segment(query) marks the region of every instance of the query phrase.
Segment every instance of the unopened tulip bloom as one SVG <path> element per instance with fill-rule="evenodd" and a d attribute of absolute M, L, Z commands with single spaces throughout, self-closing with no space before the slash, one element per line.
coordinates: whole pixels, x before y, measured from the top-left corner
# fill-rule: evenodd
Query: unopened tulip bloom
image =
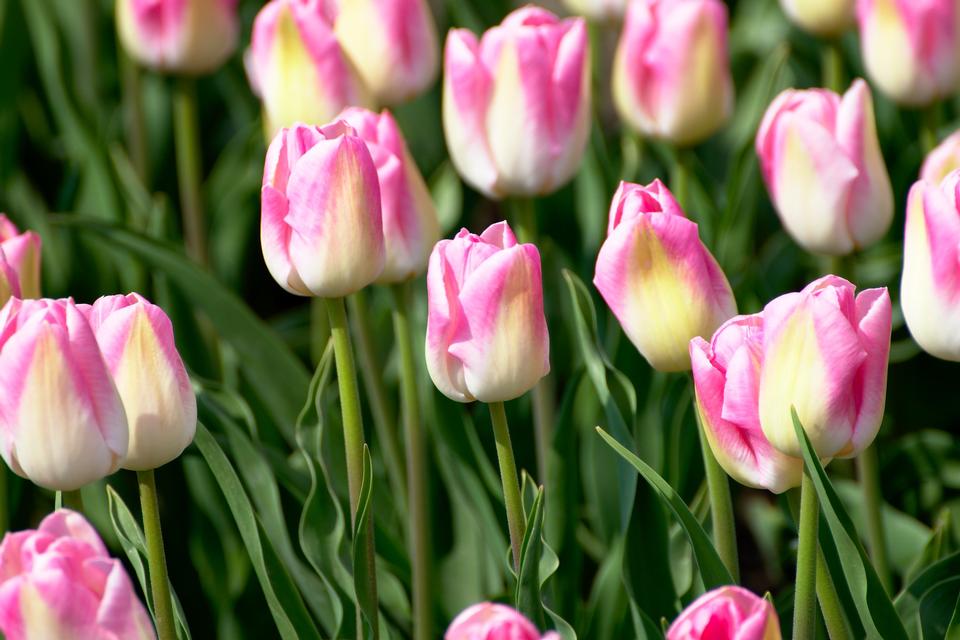
<path fill-rule="evenodd" d="M 123 468 L 137 470 L 155 469 L 178 457 L 193 440 L 197 418 L 196 399 L 183 363 L 175 346 L 172 323 L 162 309 L 135 293 L 102 297 L 91 306 L 80 307 L 87 315 L 124 406 L 129 426 L 129 445 Z"/>
<path fill-rule="evenodd" d="M 207 73 L 220 67 L 235 50 L 239 31 L 239 20 L 237 12 L 237 0 L 117 0 L 116 7 L 118 29 L 121 43 L 130 56 L 147 67 L 167 72 L 190 74 Z"/>
<path fill-rule="evenodd" d="M 111 557 L 94 528 L 78 513 L 62 508 L 44 518 L 38 529 L 7 533 L 0 544 L 0 629 L 7 640 L 154 640 L 156 636 L 150 618 L 121 562 Z"/>
<path fill-rule="evenodd" d="M 583 15 L 595 21 L 607 21 L 619 19 L 623 16 L 629 0 L 564 0 L 569 10 L 578 14 Z"/>
<path fill-rule="evenodd" d="M 266 264 L 272 276 L 286 291 L 303 296 L 338 297 L 353 293 L 373 282 L 383 271 L 385 252 L 377 169 L 366 144 L 348 124 L 339 122 L 323 127 L 299 125 L 283 129 L 276 135 L 267 152 L 262 189 L 261 243 Z"/>
<path fill-rule="evenodd" d="M 341 2 L 335 22 L 335 32 L 340 45 L 355 67 L 360 78 L 371 93 L 374 102 L 383 105 L 392 105 L 407 101 L 429 88 L 436 78 L 439 64 L 439 49 L 436 28 L 426 0 L 347 0 Z"/>
<path fill-rule="evenodd" d="M 950 173 L 960 168 L 960 131 L 956 131 L 946 138 L 936 147 L 927 154 L 920 171 L 920 179 L 937 185 Z"/>
<path fill-rule="evenodd" d="M 444 640 L 560 640 L 560 636 L 555 632 L 549 632 L 541 636 L 537 628 L 519 612 L 507 605 L 486 602 L 473 605 L 461 612 L 450 625 L 445 634 Z"/>
<path fill-rule="evenodd" d="M 637 0 L 629 4 L 613 65 L 612 87 L 614 103 L 622 119 L 643 134 L 679 145 L 695 144 L 712 135 L 727 121 L 733 110 L 734 92 L 727 51 L 727 8 L 721 0 Z"/>
<path fill-rule="evenodd" d="M 896 101 L 906 105 L 921 106 L 956 92 L 960 78 L 960 11 L 955 0 L 857 0 L 857 12 L 862 54 L 868 77 L 886 94 Z"/>
<path fill-rule="evenodd" d="M 837 37 L 853 24 L 855 9 L 855 0 L 780 0 L 781 6 L 791 21 L 803 29 L 813 34 L 825 37 Z"/>
<path fill-rule="evenodd" d="M 300 122 L 319 124 L 328 122 L 347 106 L 367 104 L 369 98 L 352 65 L 346 57 L 334 33 L 335 7 L 327 0 L 271 0 L 259 12 L 254 22 L 250 46 L 245 56 L 247 72 L 253 90 L 262 99 L 267 136 L 272 137 L 281 128 Z"/>
<path fill-rule="evenodd" d="M 772 200 L 786 230 L 804 248 L 815 253 L 843 255 L 873 244 L 887 232 L 893 216 L 893 193 L 877 137 L 871 94 L 865 81 L 857 79 L 842 97 L 831 91 L 822 89 L 784 91 L 770 105 L 761 123 L 756 140 L 756 148 L 763 176 Z"/>
<path fill-rule="evenodd" d="M 533 244 L 519 244 L 507 222 L 500 222 L 489 227 L 479 236 L 462 229 L 453 240 L 441 240 L 433 249 L 428 268 L 428 309 L 426 353 L 428 371 L 439 390 L 451 399 L 462 402 L 477 400 L 489 403 L 513 399 L 532 389 L 549 371 L 549 339 L 543 306 L 541 265 L 539 252 Z"/>
<path fill-rule="evenodd" d="M 782 636 L 776 611 L 771 603 L 747 590 L 736 586 L 724 586 L 705 593 L 685 609 L 669 628 L 666 635 L 666 640 L 780 640 Z"/>
<path fill-rule="evenodd" d="M 459 174 L 472 186 L 490 197 L 542 195 L 554 191 L 568 181 L 578 169 L 589 134 L 590 102 L 590 64 L 586 24 L 582 18 L 560 19 L 544 9 L 528 5 L 509 14 L 500 25 L 487 31 L 480 40 L 466 29 L 452 29 L 447 36 L 444 62 L 443 125 L 450 156 Z"/>
<path fill-rule="evenodd" d="M 791 413 L 794 408 L 819 458 L 854 457 L 872 443 L 882 420 L 885 399 L 891 328 L 891 301 L 886 288 L 864 290 L 855 296 L 855 285 L 837 276 L 826 276 L 813 282 L 800 292 L 783 295 L 768 303 L 763 310 L 763 349 L 758 401 L 760 423 L 764 434 L 773 446 L 788 456 L 801 457 L 801 449 L 795 434 Z"/>
<path fill-rule="evenodd" d="M 14 472 L 46 488 L 65 491 L 77 489 L 116 471 L 127 452 L 128 429 L 123 407 L 88 320 L 71 300 L 20 300 L 13 297 L 0 312 L 0 454 Z"/>
<path fill-rule="evenodd" d="M 671 193 L 658 179 L 646 186 L 623 182 L 614 196 L 609 215 L 608 236 L 600 249 L 593 282 L 632 342 L 654 368 L 664 371 L 682 371 L 691 368 L 687 345 L 695 336 L 710 336 L 719 325 L 736 313 L 736 304 L 728 281 L 714 258 L 700 240 L 696 223 L 689 221 Z"/>
<path fill-rule="evenodd" d="M 31 230 L 21 233 L 13 223 L 4 215 L 0 213 L 0 307 L 11 297 L 26 298 L 37 298 L 40 294 L 40 259 L 41 241 L 39 236 Z"/>
<path fill-rule="evenodd" d="M 360 108 L 349 108 L 338 117 L 349 124 L 366 143 L 377 169 L 380 187 L 383 231 L 385 246 L 385 264 L 377 282 L 388 283 L 402 282 L 420 273 L 426 268 L 430 253 L 440 234 L 436 211 L 429 191 L 413 159 L 407 149 L 403 136 L 392 115 L 387 110 L 379 114 Z"/>

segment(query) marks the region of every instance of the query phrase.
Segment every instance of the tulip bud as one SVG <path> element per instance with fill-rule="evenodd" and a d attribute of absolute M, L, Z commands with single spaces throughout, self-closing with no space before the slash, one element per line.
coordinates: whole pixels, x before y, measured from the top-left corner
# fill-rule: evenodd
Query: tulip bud
<path fill-rule="evenodd" d="M 946 138 L 935 148 L 928 153 L 923 163 L 920 173 L 920 179 L 937 186 L 950 173 L 960 168 L 960 131 L 957 131 Z"/>
<path fill-rule="evenodd" d="M 213 71 L 222 65 L 235 50 L 239 31 L 237 0 L 116 0 L 117 22 L 120 40 L 124 48 L 133 59 L 150 68 L 161 71 L 185 74 L 201 74 Z"/>
<path fill-rule="evenodd" d="M 0 213 L 0 305 L 5 304 L 10 297 L 27 298 L 37 298 L 40 294 L 40 265 L 41 241 L 39 236 L 31 231 L 20 233 L 16 226 L 4 215 Z"/>
<path fill-rule="evenodd" d="M 123 468 L 140 471 L 154 469 L 175 459 L 193 440 L 197 418 L 196 399 L 182 361 L 175 345 L 172 324 L 161 308 L 134 293 L 125 296 L 117 295 L 99 298 L 92 306 L 80 306 L 88 318 L 123 403 L 129 426 L 129 445 Z"/>
<path fill-rule="evenodd" d="M 607 238 L 600 249 L 596 265 L 594 284 L 636 347 L 654 368 L 664 371 L 682 371 L 691 368 L 687 345 L 695 336 L 709 336 L 724 321 L 736 313 L 736 304 L 729 284 L 718 264 L 699 238 L 697 225 L 688 220 L 671 193 L 658 179 L 646 186 L 623 182 L 614 196 L 610 212 Z"/>
<path fill-rule="evenodd" d="M 283 127 L 289 127 L 298 122 L 317 124 L 328 122 L 348 105 L 365 105 L 370 100 L 352 65 L 343 52 L 333 30 L 334 10 L 323 0 L 272 0 L 260 10 L 254 22 L 250 47 L 244 57 L 250 84 L 263 103 L 266 133 L 271 138 Z"/>
<path fill-rule="evenodd" d="M 323 127 L 297 125 L 279 132 L 267 151 L 262 190 L 261 243 L 266 264 L 272 276 L 288 292 L 303 296 L 339 297 L 353 293 L 373 282 L 383 270 L 385 251 L 377 170 L 366 144 L 348 124 L 339 122 Z"/>
<path fill-rule="evenodd" d="M 824 89 L 783 91 L 770 105 L 761 123 L 756 140 L 756 149 L 768 191 L 785 228 L 798 243 L 811 252 L 841 256 L 873 244 L 887 232 L 893 216 L 893 193 L 877 137 L 871 94 L 864 80 L 856 80 L 842 98 L 833 92 Z"/>
<path fill-rule="evenodd" d="M 960 171 L 953 171 L 940 183 L 920 179 L 912 188 L 908 197 L 904 243 L 903 271 L 901 286 L 901 305 L 908 329 L 916 342 L 927 352 L 941 359 L 960 361 L 960 282 L 957 269 L 960 244 Z"/>
<path fill-rule="evenodd" d="M 538 630 L 527 618 L 511 607 L 501 604 L 485 602 L 470 606 L 456 617 L 445 633 L 444 640 L 560 640 L 560 636 L 555 632 L 549 632 L 541 636 Z"/>
<path fill-rule="evenodd" d="M 762 431 L 758 410 L 758 399 L 763 347 L 763 318 L 760 314 L 733 317 L 720 327 L 709 343 L 698 336 L 690 342 L 690 355 L 700 422 L 715 458 L 728 474 L 742 484 L 779 493 L 801 484 L 802 459 L 785 455 L 772 446 Z"/>
<path fill-rule="evenodd" d="M 800 292 L 783 295 L 767 304 L 763 311 L 763 352 L 758 401 L 760 421 L 764 435 L 776 449 L 789 456 L 801 457 L 801 450 L 795 434 L 791 413 L 794 408 L 819 458 L 854 457 L 872 442 L 880 426 L 884 410 L 891 328 L 891 302 L 886 288 L 865 290 L 855 296 L 855 285 L 837 276 L 826 276 L 813 282 Z"/>
<path fill-rule="evenodd" d="M 44 518 L 38 529 L 7 533 L 0 544 L 0 630 L 7 640 L 93 640 L 154 640 L 156 636 L 149 615 L 137 596 L 132 583 L 121 562 L 111 557 L 97 533 L 81 514 L 61 508 Z"/>
<path fill-rule="evenodd" d="M 780 0 L 781 6 L 791 21 L 804 30 L 818 36 L 827 37 L 837 37 L 852 25 L 854 18 L 855 0 Z"/>
<path fill-rule="evenodd" d="M 0 454 L 14 472 L 46 488 L 65 491 L 73 490 L 115 472 L 128 450 L 128 429 L 123 406 L 86 317 L 71 300 L 21 300 L 13 297 L 0 312 Z"/>
<path fill-rule="evenodd" d="M 776 611 L 771 603 L 738 586 L 724 586 L 703 594 L 687 607 L 667 630 L 666 640 L 780 640 L 782 636 Z"/>
<path fill-rule="evenodd" d="M 607 21 L 618 20 L 622 18 L 628 4 L 627 0 L 563 0 L 570 11 L 586 17 L 594 21 Z"/>
<path fill-rule="evenodd" d="M 921 106 L 956 92 L 960 78 L 960 41 L 958 37 L 960 14 L 955 0 L 857 0 L 857 18 L 859 26 L 862 56 L 869 78 L 886 94 L 895 101 L 906 105 Z"/>
<path fill-rule="evenodd" d="M 344 51 L 354 65 L 361 79 L 372 93 L 374 101 L 383 105 L 392 105 L 407 101 L 429 88 L 438 73 L 438 46 L 436 29 L 426 0 L 349 0 L 341 3 L 335 23 L 336 35 Z"/>
<path fill-rule="evenodd" d="M 539 252 L 533 244 L 518 244 L 507 222 L 501 222 L 488 227 L 479 237 L 464 229 L 452 240 L 440 240 L 431 254 L 427 275 L 428 307 L 426 354 L 428 371 L 439 390 L 451 399 L 461 402 L 477 400 L 488 402 L 506 401 L 524 394 L 549 372 L 549 337 L 543 309 L 541 265 Z"/>
<path fill-rule="evenodd" d="M 467 29 L 451 29 L 446 40 L 443 109 L 444 130 L 451 159 L 465 181 L 489 197 L 500 198 L 509 195 L 540 195 L 552 192 L 568 181 L 578 169 L 589 134 L 590 102 L 590 67 L 586 25 L 582 18 L 561 20 L 545 9 L 529 6 L 511 12 L 500 25 L 487 31 L 480 40 Z"/>
<path fill-rule="evenodd" d="M 357 130 L 356 134 L 365 141 L 375 164 L 379 178 L 385 251 L 385 266 L 376 282 L 383 283 L 402 282 L 422 272 L 426 268 L 432 246 L 439 240 L 440 231 L 436 211 L 429 191 L 413 159 L 408 152 L 403 136 L 392 115 L 387 111 L 378 114 L 359 108 L 349 108 L 338 117 Z"/>
<path fill-rule="evenodd" d="M 680 145 L 693 145 L 712 135 L 726 122 L 733 110 L 734 92 L 727 51 L 727 9 L 721 0 L 699 0 L 680 2 L 669 0 L 638 0 L 628 5 L 623 29 L 614 59 L 612 85 L 614 103 L 624 121 L 645 135 Z"/>

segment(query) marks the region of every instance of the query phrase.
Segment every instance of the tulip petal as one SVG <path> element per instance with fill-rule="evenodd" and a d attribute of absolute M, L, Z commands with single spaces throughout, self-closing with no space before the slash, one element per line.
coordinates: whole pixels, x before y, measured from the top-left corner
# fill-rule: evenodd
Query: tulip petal
<path fill-rule="evenodd" d="M 867 355 L 853 382 L 854 398 L 856 405 L 857 419 L 854 425 L 851 439 L 853 447 L 848 456 L 855 456 L 872 443 L 880 427 L 884 410 L 892 318 L 891 300 L 887 288 L 863 290 L 856 298 L 857 333 Z"/>

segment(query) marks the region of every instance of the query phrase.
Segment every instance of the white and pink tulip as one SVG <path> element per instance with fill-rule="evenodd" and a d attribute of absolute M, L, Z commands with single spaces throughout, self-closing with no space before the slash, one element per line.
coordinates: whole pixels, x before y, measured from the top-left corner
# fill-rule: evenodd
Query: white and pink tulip
<path fill-rule="evenodd" d="M 23 298 L 37 298 L 40 294 L 40 281 L 41 239 L 35 232 L 29 231 L 21 233 L 13 223 L 4 215 L 0 213 L 0 307 L 12 297 Z"/>
<path fill-rule="evenodd" d="M 779 0 L 782 8 L 792 22 L 806 31 L 822 37 L 838 37 L 854 23 L 855 5 L 855 0 Z"/>
<path fill-rule="evenodd" d="M 666 640 L 780 640 L 782 636 L 776 611 L 771 603 L 747 590 L 736 586 L 724 586 L 703 594 L 685 609 L 667 630 Z"/>
<path fill-rule="evenodd" d="M 444 640 L 560 640 L 559 634 L 551 632 L 541 635 L 535 625 L 515 609 L 503 604 L 485 602 L 470 606 L 459 614 L 449 626 L 444 636 Z"/>

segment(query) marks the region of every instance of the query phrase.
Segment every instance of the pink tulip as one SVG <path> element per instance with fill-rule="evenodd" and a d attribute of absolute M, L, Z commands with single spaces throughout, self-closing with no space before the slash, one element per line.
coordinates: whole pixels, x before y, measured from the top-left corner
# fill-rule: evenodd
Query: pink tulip
<path fill-rule="evenodd" d="M 794 24 L 813 34 L 825 37 L 838 37 L 852 25 L 854 18 L 855 0 L 779 0 L 783 10 Z"/>
<path fill-rule="evenodd" d="M 195 74 L 207 73 L 220 67 L 235 50 L 239 31 L 237 0 L 116 0 L 117 23 L 121 43 L 132 58 L 150 68 L 174 73 Z"/>
<path fill-rule="evenodd" d="M 877 137 L 871 94 L 865 82 L 857 79 L 843 97 L 824 89 L 783 91 L 770 105 L 762 121 L 756 140 L 756 149 L 767 188 L 783 224 L 792 237 L 808 251 L 839 256 L 869 246 L 884 236 L 891 224 L 893 212 L 893 194 Z"/>
<path fill-rule="evenodd" d="M 277 282 L 289 292 L 305 296 L 338 297 L 353 293 L 373 282 L 383 271 L 385 250 L 381 214 L 381 199 L 377 169 L 366 144 L 352 127 L 342 121 L 323 127 L 297 125 L 279 132 L 267 151 L 262 190 L 261 240 L 264 257 L 269 270 Z"/>
<path fill-rule="evenodd" d="M 487 31 L 480 40 L 466 29 L 451 29 L 446 40 L 444 70 L 443 121 L 447 144 L 454 165 L 466 182 L 486 195 L 497 198 L 512 195 L 539 195 L 554 191 L 570 179 L 579 166 L 589 134 L 590 102 L 590 66 L 586 24 L 582 18 L 561 20 L 547 10 L 528 5 L 509 14 L 500 25 Z"/>
<path fill-rule="evenodd" d="M 857 18 L 859 26 L 862 56 L 870 79 L 886 94 L 896 101 L 908 105 L 924 105 L 957 92 L 960 77 L 960 13 L 955 0 L 857 0 Z"/>
<path fill-rule="evenodd" d="M 654 368 L 665 371 L 681 371 L 691 368 L 687 345 L 695 336 L 708 336 L 724 321 L 736 313 L 736 303 L 727 280 L 714 258 L 700 240 L 697 225 L 688 220 L 671 193 L 658 179 L 646 186 L 623 182 L 614 196 L 609 215 L 608 236 L 601 248 L 597 259 L 594 283 L 632 342 Z"/>
<path fill-rule="evenodd" d="M 431 196 L 413 159 L 408 152 L 403 136 L 392 115 L 387 110 L 379 114 L 359 108 L 349 108 L 338 117 L 348 123 L 367 144 L 378 172 L 381 198 L 383 231 L 385 246 L 385 266 L 377 281 L 383 283 L 402 282 L 422 272 L 426 267 L 432 247 L 439 239 L 440 234 L 436 211 Z"/>
<path fill-rule="evenodd" d="M 727 121 L 733 110 L 734 92 L 727 51 L 727 9 L 721 0 L 637 0 L 629 4 L 613 67 L 612 86 L 614 103 L 624 121 L 645 135 L 681 145 L 695 144 L 712 135 Z"/>
<path fill-rule="evenodd" d="M 506 401 L 524 394 L 549 372 L 549 337 L 543 309 L 541 265 L 539 252 L 533 244 L 518 244 L 507 222 L 501 222 L 488 227 L 480 237 L 462 229 L 453 240 L 442 240 L 436 245 L 430 258 L 427 278 L 428 292 L 428 312 L 426 350 L 428 371 L 439 390 L 451 399 L 462 402 L 477 400 L 488 402 Z"/>
<path fill-rule="evenodd" d="M 938 185 L 950 173 L 960 168 L 960 131 L 956 131 L 946 138 L 935 148 L 927 154 L 920 171 L 920 179 L 933 184 Z"/>
<path fill-rule="evenodd" d="M 724 586 L 704 594 L 685 609 L 669 628 L 666 635 L 666 640 L 780 640 L 781 635 L 778 617 L 772 604 L 765 599 L 758 597 L 748 590 L 735 586 Z"/>
<path fill-rule="evenodd" d="M 541 636 L 538 630 L 527 618 L 511 607 L 495 603 L 486 602 L 470 606 L 459 614 L 450 625 L 445 634 L 444 640 L 560 640 L 560 636 L 555 632 L 549 632 Z"/>
<path fill-rule="evenodd" d="M 382 105 L 392 105 L 410 100 L 430 87 L 437 77 L 439 52 L 436 29 L 426 0 L 348 0 L 341 2 L 335 23 L 336 35 L 343 49 L 357 70 L 360 77 L 372 94 L 375 102 Z"/>
<path fill-rule="evenodd" d="M 791 417 L 791 407 L 795 407 L 800 421 L 820 458 L 854 457 L 872 442 L 880 426 L 884 408 L 892 317 L 891 302 L 886 288 L 865 290 L 855 296 L 855 285 L 837 276 L 826 276 L 813 282 L 800 292 L 783 295 L 768 303 L 763 310 L 763 349 L 758 394 L 759 419 L 764 435 L 777 450 L 789 456 L 800 457 L 801 453 Z"/>
<path fill-rule="evenodd" d="M 622 18 L 628 4 L 628 0 L 564 0 L 566 5 L 573 12 L 585 16 L 592 20 L 600 22 L 617 20 Z"/>
<path fill-rule="evenodd" d="M 252 89 L 263 101 L 265 126 L 268 137 L 273 137 L 282 127 L 290 127 L 299 122 L 318 124 L 327 122 L 348 105 L 365 105 L 370 100 L 353 66 L 346 57 L 334 33 L 335 6 L 331 0 L 271 0 L 259 12 L 254 22 L 250 47 L 244 57 Z"/>
<path fill-rule="evenodd" d="M 25 298 L 37 298 L 40 294 L 40 267 L 41 241 L 39 236 L 31 231 L 20 233 L 16 226 L 4 215 L 0 213 L 0 306 L 12 297 Z"/>
<path fill-rule="evenodd" d="M 135 294 L 102 297 L 91 306 L 82 305 L 81 310 L 86 313 L 123 403 L 129 426 L 129 445 L 123 468 L 135 470 L 147 470 L 157 468 L 178 457 L 193 440 L 197 418 L 196 399 L 183 363 L 176 348 L 171 321 L 161 308 Z"/>
<path fill-rule="evenodd" d="M 37 529 L 6 534 L 0 544 L 0 629 L 8 640 L 154 640 L 156 635 L 146 609 L 140 601 L 121 562 L 110 557 L 96 531 L 79 513 L 62 509 L 47 516 Z"/>
<path fill-rule="evenodd" d="M 0 312 L 0 454 L 15 473 L 49 489 L 73 490 L 115 472 L 128 450 L 128 428 L 123 406 L 86 317 L 71 300 L 20 300 L 13 297 Z"/>
<path fill-rule="evenodd" d="M 957 268 L 960 256 L 960 171 L 952 171 L 940 183 L 922 179 L 912 186 L 908 199 L 904 240 L 903 272 L 901 286 L 901 305 L 906 323 L 915 341 L 927 352 L 937 357 L 960 362 L 960 273 Z"/>

